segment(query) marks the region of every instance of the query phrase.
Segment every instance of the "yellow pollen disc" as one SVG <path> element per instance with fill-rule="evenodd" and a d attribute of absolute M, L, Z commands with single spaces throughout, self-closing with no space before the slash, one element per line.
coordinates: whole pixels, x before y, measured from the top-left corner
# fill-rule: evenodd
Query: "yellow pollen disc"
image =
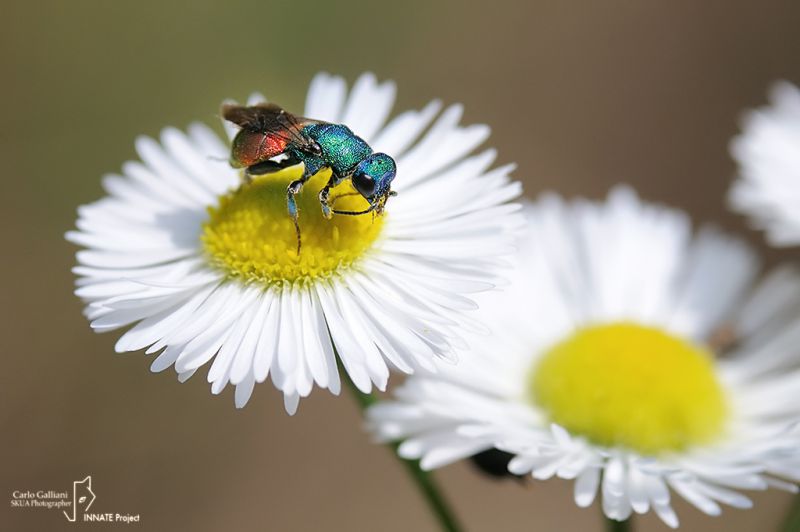
<path fill-rule="evenodd" d="M 708 443 L 723 432 L 727 411 L 724 392 L 716 377 L 711 354 L 704 349 L 657 329 L 624 322 L 583 328 L 549 349 L 532 371 L 530 378 L 532 400 L 549 414 L 551 420 L 597 444 L 623 447 L 650 454 L 681 450 L 693 445 Z"/>
<path fill-rule="evenodd" d="M 370 213 L 357 216 L 335 215 L 330 220 L 323 217 L 317 194 L 330 178 L 330 170 L 322 171 L 310 179 L 296 196 L 302 240 L 301 252 L 298 256 L 295 227 L 287 210 L 287 185 L 301 175 L 302 166 L 296 166 L 277 173 L 259 177 L 251 183 L 221 197 L 217 206 L 209 208 L 209 218 L 203 228 L 202 243 L 211 263 L 226 272 L 228 276 L 246 281 L 255 281 L 269 285 L 312 281 L 333 276 L 354 265 L 371 247 L 380 234 L 384 218 Z M 348 180 L 333 189 L 330 196 L 336 210 L 357 211 L 363 210 L 370 205 L 364 198 L 357 194 Z"/>

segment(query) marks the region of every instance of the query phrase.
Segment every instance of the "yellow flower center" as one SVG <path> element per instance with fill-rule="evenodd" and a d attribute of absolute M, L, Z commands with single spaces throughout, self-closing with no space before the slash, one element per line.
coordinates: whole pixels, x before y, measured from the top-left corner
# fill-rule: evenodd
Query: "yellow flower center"
<path fill-rule="evenodd" d="M 261 177 L 220 198 L 218 206 L 209 208 L 209 219 L 204 225 L 201 240 L 211 264 L 223 270 L 230 277 L 272 285 L 312 281 L 333 276 L 354 265 L 371 247 L 381 233 L 384 216 L 374 216 L 370 213 L 357 216 L 335 215 L 330 220 L 323 217 L 317 194 L 330 178 L 330 170 L 322 171 L 310 179 L 296 197 L 302 241 L 302 246 L 298 256 L 295 227 L 287 210 L 287 185 L 300 176 L 302 166 L 296 166 L 276 173 Z M 330 191 L 331 202 L 337 210 L 359 211 L 368 207 L 368 202 L 355 192 L 348 179 Z"/>
<path fill-rule="evenodd" d="M 681 450 L 690 446 L 709 442 L 722 433 L 727 415 L 727 407 L 724 392 L 716 377 L 711 354 L 704 349 L 658 329 L 629 323 L 615 323 L 585 327 L 550 348 L 534 368 L 530 378 L 532 400 L 547 412 L 551 420 L 597 444 L 623 447 L 650 454 Z"/>

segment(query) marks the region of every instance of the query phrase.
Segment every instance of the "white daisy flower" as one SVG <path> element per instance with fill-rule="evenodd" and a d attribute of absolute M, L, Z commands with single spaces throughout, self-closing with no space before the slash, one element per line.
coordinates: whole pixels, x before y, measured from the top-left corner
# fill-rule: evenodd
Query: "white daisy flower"
<path fill-rule="evenodd" d="M 237 407 L 247 403 L 255 383 L 270 378 L 284 394 L 287 412 L 294 413 L 300 397 L 307 396 L 315 384 L 338 395 L 341 386 L 334 348 L 350 378 L 360 390 L 385 389 L 391 367 L 410 374 L 419 368 L 432 369 L 435 358 L 453 358 L 454 348 L 463 345 L 460 328 L 481 328 L 465 314 L 477 305 L 466 295 L 493 287 L 520 222 L 519 205 L 506 203 L 520 194 L 520 184 L 509 177 L 513 164 L 490 169 L 497 153 L 491 149 L 470 155 L 490 135 L 487 125 L 459 126 L 463 108 L 455 104 L 443 110 L 436 100 L 419 111 L 406 111 L 386 123 L 396 94 L 393 82 L 378 83 L 372 74 L 361 75 L 348 95 L 344 79 L 320 73 L 309 87 L 304 116 L 347 125 L 375 149 L 397 159 L 397 175 L 392 188 L 400 194 L 389 200 L 384 215 L 323 217 L 317 195 L 330 173 L 325 169 L 311 179 L 297 197 L 303 241 L 302 253 L 297 254 L 295 230 L 286 208 L 286 186 L 303 171 L 299 165 L 239 187 L 243 176 L 228 165 L 229 146 L 204 125 L 192 124 L 186 133 L 173 128 L 164 129 L 159 142 L 142 136 L 135 144 L 142 162 L 127 162 L 121 175 L 107 175 L 102 182 L 109 196 L 80 208 L 77 226 L 66 238 L 88 249 L 77 252 L 77 294 L 87 302 L 86 313 L 94 330 L 101 332 L 134 325 L 117 340 L 115 351 L 161 352 L 150 366 L 154 372 L 174 366 L 182 382 L 206 363 L 213 394 L 232 383 Z M 363 197 L 342 197 L 343 208 L 362 208 Z M 346 180 L 331 196 L 354 190 Z"/>
<path fill-rule="evenodd" d="M 492 336 L 468 338 L 473 350 L 455 366 L 441 368 L 437 375 L 416 374 L 395 391 L 395 400 L 375 405 L 368 413 L 369 425 L 380 440 L 401 440 L 400 456 L 420 459 L 423 469 L 431 469 L 493 449 L 511 454 L 508 472 L 540 479 L 555 477 L 575 479 L 574 501 L 582 508 L 591 505 L 599 490 L 605 515 L 618 521 L 652 509 L 671 528 L 679 524 L 669 498 L 676 493 L 709 515 L 720 514 L 720 503 L 747 509 L 752 504 L 738 489 L 762 490 L 771 486 L 793 491 L 800 476 L 800 435 L 794 426 L 800 414 L 800 319 L 800 278 L 794 270 L 780 269 L 754 285 L 758 262 L 744 244 L 707 227 L 692 236 L 689 218 L 682 212 L 641 203 L 629 188 L 617 188 L 603 204 L 579 201 L 569 204 L 549 195 L 527 210 L 530 230 L 505 297 L 491 293 L 479 300 L 481 318 L 495 331 Z"/>
<path fill-rule="evenodd" d="M 776 246 L 792 246 L 800 244 L 800 89 L 787 82 L 778 82 L 772 88 L 770 94 L 771 105 L 750 112 L 745 116 L 742 134 L 735 138 L 731 145 L 731 152 L 739 166 L 739 177 L 732 187 L 730 194 L 731 205 L 738 211 L 751 216 L 755 226 L 766 231 L 769 241 Z"/>

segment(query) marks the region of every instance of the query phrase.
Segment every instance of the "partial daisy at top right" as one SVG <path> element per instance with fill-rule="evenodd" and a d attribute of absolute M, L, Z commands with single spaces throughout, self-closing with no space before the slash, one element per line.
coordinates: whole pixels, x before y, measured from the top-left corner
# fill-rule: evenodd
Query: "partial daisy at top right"
<path fill-rule="evenodd" d="M 782 80 L 772 86 L 769 96 L 769 105 L 748 112 L 743 119 L 742 132 L 731 142 L 731 154 L 739 165 L 738 176 L 729 194 L 730 203 L 735 210 L 750 217 L 754 226 L 765 231 L 771 245 L 783 247 L 800 245 L 800 91 L 795 85 Z"/>

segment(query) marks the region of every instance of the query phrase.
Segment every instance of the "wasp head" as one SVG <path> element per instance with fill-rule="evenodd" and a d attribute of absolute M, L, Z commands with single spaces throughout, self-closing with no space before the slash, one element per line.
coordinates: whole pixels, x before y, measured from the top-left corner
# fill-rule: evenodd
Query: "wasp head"
<path fill-rule="evenodd" d="M 396 174 L 396 163 L 389 155 L 382 153 L 375 153 L 360 161 L 352 175 L 351 181 L 357 192 L 370 202 L 371 207 L 379 213 L 382 211 L 388 197 L 393 194 L 391 190 L 391 183 Z"/>

